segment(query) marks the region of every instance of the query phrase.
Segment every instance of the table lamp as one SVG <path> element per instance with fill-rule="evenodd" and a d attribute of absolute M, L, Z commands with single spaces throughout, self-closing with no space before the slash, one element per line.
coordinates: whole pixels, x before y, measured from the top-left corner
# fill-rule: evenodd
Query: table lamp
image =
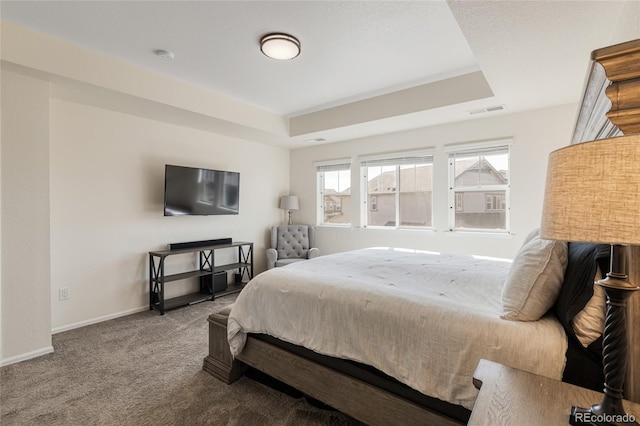
<path fill-rule="evenodd" d="M 292 210 L 298 210 L 299 206 L 298 197 L 296 196 L 282 196 L 280 199 L 280 203 L 279 208 L 284 210 L 288 210 L 288 224 L 291 225 L 293 224 L 292 217 Z"/>
<path fill-rule="evenodd" d="M 604 397 L 600 403 L 589 408 L 571 407 L 570 424 L 591 424 L 596 425 L 625 424 L 638 425 L 631 416 L 626 414 L 623 407 L 623 391 L 627 365 L 627 339 L 626 302 L 630 295 L 640 289 L 636 283 L 630 283 L 628 276 L 628 245 L 640 245 L 640 135 L 631 135 L 576 144 L 552 152 L 549 157 L 541 230 L 541 238 L 574 242 L 606 243 L 611 245 L 611 270 L 605 279 L 595 282 L 603 288 L 607 297 L 607 308 L 603 338 L 603 366 L 605 381 Z"/>

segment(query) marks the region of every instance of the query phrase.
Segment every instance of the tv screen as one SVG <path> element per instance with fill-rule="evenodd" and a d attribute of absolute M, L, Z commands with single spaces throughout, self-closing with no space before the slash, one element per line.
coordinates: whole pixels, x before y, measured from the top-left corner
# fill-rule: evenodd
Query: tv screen
<path fill-rule="evenodd" d="M 164 216 L 189 215 L 237 215 L 239 210 L 239 173 L 233 172 L 169 165 L 165 165 Z"/>

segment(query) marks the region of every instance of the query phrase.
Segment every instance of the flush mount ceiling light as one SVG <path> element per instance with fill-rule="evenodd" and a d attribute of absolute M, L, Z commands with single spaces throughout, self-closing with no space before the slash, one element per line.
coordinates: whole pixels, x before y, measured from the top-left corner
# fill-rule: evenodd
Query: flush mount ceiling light
<path fill-rule="evenodd" d="M 260 42 L 261 50 L 265 55 L 273 59 L 282 60 L 289 60 L 297 57 L 300 53 L 300 42 L 294 37 L 290 35 L 279 33 L 274 33 L 263 36 Z"/>

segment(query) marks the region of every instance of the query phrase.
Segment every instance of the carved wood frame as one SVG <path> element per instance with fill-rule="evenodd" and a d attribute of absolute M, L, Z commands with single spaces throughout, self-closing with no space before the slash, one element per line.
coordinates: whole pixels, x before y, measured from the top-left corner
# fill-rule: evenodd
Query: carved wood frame
<path fill-rule="evenodd" d="M 616 136 L 640 133 L 640 39 L 595 50 L 592 53 L 592 65 L 580 107 L 572 142 L 577 143 Z M 640 403 L 640 297 L 637 292 L 627 302 L 628 363 L 624 394 L 626 399 Z M 629 267 L 629 278 L 632 283 L 640 285 L 640 247 L 633 246 L 631 250 L 631 257 Z"/>

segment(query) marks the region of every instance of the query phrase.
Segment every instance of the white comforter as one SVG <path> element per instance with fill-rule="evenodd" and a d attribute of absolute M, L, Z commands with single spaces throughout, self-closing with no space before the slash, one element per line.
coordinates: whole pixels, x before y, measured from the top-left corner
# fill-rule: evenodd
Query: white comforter
<path fill-rule="evenodd" d="M 271 270 L 258 275 L 240 293 L 231 311 L 228 323 L 228 337 L 233 356 L 241 352 L 248 333 L 264 333 L 323 354 L 368 364 L 427 395 L 471 409 L 478 393 L 472 383 L 472 375 L 479 360 L 484 358 L 559 380 L 565 366 L 566 336 L 555 317 L 549 316 L 535 322 L 516 322 L 501 319 L 501 289 L 511 263 L 503 260 L 385 248 L 376 248 L 329 255 Z"/>

